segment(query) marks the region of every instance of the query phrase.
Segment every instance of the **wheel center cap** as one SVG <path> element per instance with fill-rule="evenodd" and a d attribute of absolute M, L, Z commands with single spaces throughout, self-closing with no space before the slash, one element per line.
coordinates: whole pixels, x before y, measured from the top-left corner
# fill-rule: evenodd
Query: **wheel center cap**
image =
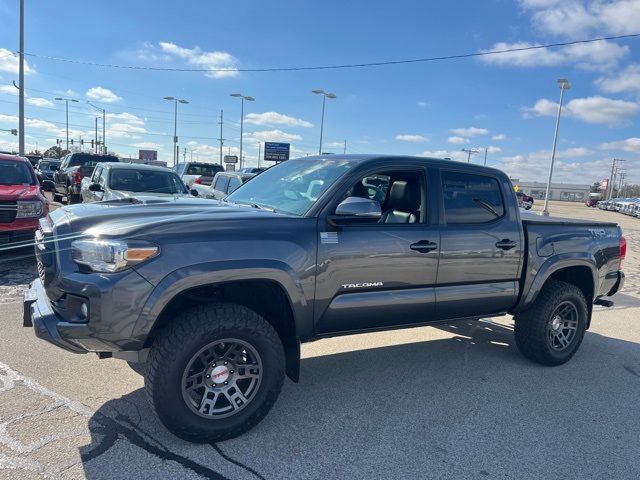
<path fill-rule="evenodd" d="M 555 331 L 556 331 L 560 330 L 562 323 L 561 317 L 557 316 L 553 318 L 551 324 L 551 328 Z"/>
<path fill-rule="evenodd" d="M 222 383 L 228 380 L 229 376 L 229 369 L 223 365 L 219 365 L 214 368 L 211 372 L 211 380 L 217 384 Z"/>

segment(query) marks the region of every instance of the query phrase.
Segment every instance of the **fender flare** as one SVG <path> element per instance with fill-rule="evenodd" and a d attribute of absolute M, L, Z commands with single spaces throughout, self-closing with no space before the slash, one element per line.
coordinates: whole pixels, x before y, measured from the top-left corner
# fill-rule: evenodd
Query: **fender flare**
<path fill-rule="evenodd" d="M 593 284 L 594 296 L 598 290 L 599 282 L 598 272 L 595 259 L 590 253 L 584 252 L 572 253 L 560 254 L 548 257 L 538 270 L 528 289 L 524 291 L 519 305 L 514 309 L 514 313 L 518 313 L 530 307 L 535 301 L 547 280 L 556 272 L 565 268 L 574 267 L 587 267 L 591 271 Z M 587 299 L 588 305 L 591 305 L 593 298 Z"/>

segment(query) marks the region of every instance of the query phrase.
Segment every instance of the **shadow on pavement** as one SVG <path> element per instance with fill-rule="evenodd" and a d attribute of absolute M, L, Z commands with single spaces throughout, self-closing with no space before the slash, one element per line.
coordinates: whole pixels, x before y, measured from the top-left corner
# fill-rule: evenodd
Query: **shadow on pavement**
<path fill-rule="evenodd" d="M 565 366 L 553 368 L 539 366 L 523 359 L 515 349 L 511 328 L 487 321 L 438 327 L 455 335 L 451 338 L 303 359 L 301 382 L 297 386 L 288 381 L 276 406 L 260 425 L 243 436 L 217 445 L 192 445 L 175 438 L 164 429 L 149 408 L 142 389 L 104 404 L 91 420 L 92 445 L 81 448 L 85 473 L 88 479 L 122 478 L 154 469 L 150 478 L 168 478 L 179 473 L 184 478 L 546 478 L 635 478 L 640 468 L 640 445 L 638 407 L 640 395 L 640 346 L 588 332 L 577 356 Z"/>

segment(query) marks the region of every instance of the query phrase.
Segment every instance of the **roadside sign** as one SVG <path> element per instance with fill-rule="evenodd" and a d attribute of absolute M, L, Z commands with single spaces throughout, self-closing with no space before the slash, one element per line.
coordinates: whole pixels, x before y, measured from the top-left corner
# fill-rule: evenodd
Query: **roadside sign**
<path fill-rule="evenodd" d="M 146 150 L 140 149 L 139 151 L 139 155 L 138 160 L 156 161 L 158 152 L 155 150 Z"/>
<path fill-rule="evenodd" d="M 229 164 L 237 164 L 238 162 L 238 156 L 232 155 L 225 155 L 224 158 L 224 163 Z"/>
<path fill-rule="evenodd" d="M 515 192 L 519 192 L 520 191 L 520 187 L 517 185 L 516 184 L 514 188 Z"/>
<path fill-rule="evenodd" d="M 289 160 L 290 148 L 290 143 L 265 142 L 264 157 L 264 161 L 284 161 Z"/>

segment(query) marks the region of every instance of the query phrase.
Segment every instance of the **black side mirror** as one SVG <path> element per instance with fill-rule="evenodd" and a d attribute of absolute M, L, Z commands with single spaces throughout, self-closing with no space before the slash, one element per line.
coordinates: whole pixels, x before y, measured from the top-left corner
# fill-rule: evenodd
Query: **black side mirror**
<path fill-rule="evenodd" d="M 195 189 L 191 189 L 190 192 L 191 195 L 195 197 L 199 196 L 199 194 L 197 190 Z"/>
<path fill-rule="evenodd" d="M 55 184 L 50 180 L 43 180 L 41 183 L 41 189 L 46 192 L 53 192 L 55 188 Z"/>
<path fill-rule="evenodd" d="M 370 223 L 379 220 L 382 216 L 381 208 L 379 202 L 367 198 L 355 197 L 348 197 L 339 204 L 336 208 L 335 214 L 329 217 L 329 221 L 335 225 L 350 223 Z"/>
<path fill-rule="evenodd" d="M 103 190 L 102 186 L 96 183 L 93 183 L 89 185 L 88 190 L 94 192 L 102 192 Z"/>

